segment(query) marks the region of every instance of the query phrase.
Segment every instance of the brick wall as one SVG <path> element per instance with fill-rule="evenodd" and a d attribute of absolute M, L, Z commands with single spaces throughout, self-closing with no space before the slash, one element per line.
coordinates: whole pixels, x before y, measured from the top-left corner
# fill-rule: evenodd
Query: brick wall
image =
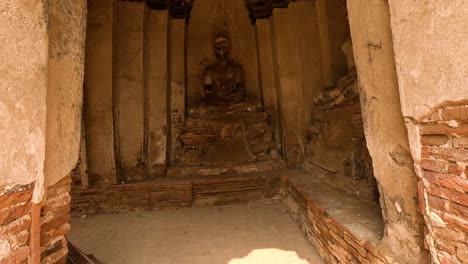
<path fill-rule="evenodd" d="M 468 263 L 468 173 L 468 104 L 443 107 L 432 113 L 419 124 L 419 129 L 421 137 L 421 152 L 419 192 L 420 200 L 420 209 L 424 216 L 428 230 L 426 237 L 434 263 Z"/>
<path fill-rule="evenodd" d="M 71 198 L 70 194 L 71 186 L 71 177 L 67 176 L 56 184 L 48 188 L 46 199 L 42 205 L 41 212 L 41 264 L 58 263 L 65 263 L 65 257 L 68 253 L 65 235 L 70 229 L 70 204 Z"/>
<path fill-rule="evenodd" d="M 32 196 L 33 185 L 16 186 L 0 192 L 0 264 L 11 264 L 28 263 L 29 253 L 29 230 L 31 223 L 30 209 L 31 205 L 30 201 Z"/>
<path fill-rule="evenodd" d="M 305 234 L 307 238 L 317 250 L 322 259 L 331 264 L 354 264 L 358 263 L 371 264 L 380 264 L 395 263 L 390 257 L 379 252 L 375 245 L 368 241 L 363 240 L 338 221 L 314 200 L 315 198 L 320 199 L 324 199 L 315 197 L 313 192 L 308 191 L 307 186 L 302 186 L 296 183 L 286 176 L 283 181 L 282 191 L 284 202 L 292 218 L 299 226 Z"/>

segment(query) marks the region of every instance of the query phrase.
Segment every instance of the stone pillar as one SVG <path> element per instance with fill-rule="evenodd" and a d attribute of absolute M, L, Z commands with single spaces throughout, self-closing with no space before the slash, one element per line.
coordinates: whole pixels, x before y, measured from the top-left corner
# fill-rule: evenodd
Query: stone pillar
<path fill-rule="evenodd" d="M 168 96 L 170 105 L 169 109 L 170 127 L 170 145 L 169 152 L 171 165 L 174 163 L 175 157 L 175 150 L 179 144 L 179 136 L 183 127 L 185 117 L 186 97 L 185 52 L 186 20 L 182 19 L 170 19 L 168 31 L 170 30 L 168 42 L 169 64 L 169 84 L 169 92 Z"/>
<path fill-rule="evenodd" d="M 44 170 L 46 187 L 50 186 L 67 176 L 76 165 L 78 159 L 80 143 L 83 94 L 84 62 L 85 52 L 84 48 L 86 31 L 86 19 L 87 7 L 86 0 L 49 0 L 49 50 L 48 73 L 47 108 L 46 153 Z"/>
<path fill-rule="evenodd" d="M 468 263 L 468 194 L 467 167 L 468 155 L 468 87 L 466 37 L 468 33 L 466 14 L 468 7 L 468 1 L 394 1 L 389 1 L 391 25 L 401 103 L 401 110 L 405 118 L 412 155 L 418 179 L 420 210 L 425 217 L 427 230 L 427 242 L 432 256 L 431 263 Z"/>
<path fill-rule="evenodd" d="M 43 1 L 7 0 L 0 2 L 0 19 L 0 69 L 1 74 L 0 91 L 0 176 L 0 263 L 26 263 L 31 255 L 30 244 L 31 203 L 38 205 L 43 199 L 44 189 L 44 172 L 46 129 L 46 105 L 48 62 L 47 8 Z M 40 245 L 34 248 L 36 264 L 40 259 Z M 35 241 L 41 242 L 37 235 Z"/>
<path fill-rule="evenodd" d="M 324 86 L 331 86 L 334 84 L 333 69 L 331 58 L 331 52 L 329 30 L 328 18 L 327 9 L 327 0 L 316 0 L 316 5 L 318 22 L 320 35 L 320 40 L 322 56 L 323 74 Z"/>
<path fill-rule="evenodd" d="M 403 117 L 401 113 L 400 102 L 395 64 L 388 5 L 379 0 L 362 1 L 356 0 L 350 0 L 348 4 L 349 19 L 355 59 L 359 80 L 361 105 L 365 127 L 365 132 L 368 148 L 372 158 L 375 177 L 379 185 L 380 201 L 385 222 L 385 235 L 381 244 L 381 248 L 388 248 L 394 255 L 395 259 L 402 263 L 429 263 L 424 245 L 423 221 L 418 211 L 417 194 L 417 178 L 414 172 L 408 139 Z"/>
<path fill-rule="evenodd" d="M 106 184 L 116 183 L 116 170 L 114 152 L 113 102 L 113 32 L 114 10 L 113 11 L 114 0 L 88 0 L 88 23 L 86 41 L 85 72 L 84 97 L 85 103 L 85 122 L 87 138 L 86 137 L 89 162 L 89 176 L 91 182 L 101 181 Z"/>
<path fill-rule="evenodd" d="M 264 107 L 269 116 L 271 117 L 275 140 L 279 141 L 279 110 L 278 106 L 279 104 L 277 94 L 277 84 L 273 54 L 272 43 L 272 33 L 270 19 L 260 19 L 256 21 L 256 29 L 259 65 L 259 69 Z"/>
<path fill-rule="evenodd" d="M 149 10 L 147 25 L 147 41 L 146 45 L 147 63 L 145 72 L 147 73 L 146 80 L 147 78 L 145 97 L 147 108 L 147 130 L 146 134 L 147 138 L 147 161 L 146 159 L 147 170 L 150 177 L 165 175 L 166 161 L 167 120 L 167 93 L 168 89 L 167 74 L 167 62 L 168 10 L 161 11 L 157 10 Z"/>
<path fill-rule="evenodd" d="M 281 120 L 284 131 L 284 148 L 287 161 L 289 166 L 299 166 L 303 158 L 304 142 L 304 133 L 310 124 L 313 105 L 311 103 L 314 94 L 322 85 L 322 66 L 318 24 L 314 2 L 304 1 L 298 1 L 290 4 L 287 9 L 274 9 L 271 19 L 273 34 L 273 47 L 277 72 L 277 85 L 279 89 L 277 95 L 280 99 Z"/>
<path fill-rule="evenodd" d="M 37 230 L 31 233 L 32 253 L 36 253 L 37 246 L 40 246 L 40 258 L 42 263 L 55 263 L 62 262 L 68 253 L 65 235 L 70 229 L 69 221 L 70 203 L 70 197 L 69 192 L 71 187 L 70 172 L 76 166 L 80 148 L 81 132 L 82 105 L 85 47 L 87 0 L 49 0 L 49 21 L 48 26 L 49 44 L 47 104 L 46 139 L 46 148 L 44 167 L 46 198 L 42 201 L 40 215 L 32 214 L 32 221 L 33 225 L 40 220 L 40 239 L 37 235 Z M 37 262 L 36 255 L 32 254 L 32 263 Z"/>
<path fill-rule="evenodd" d="M 143 180 L 145 177 L 145 170 L 143 154 L 144 128 L 144 61 L 143 57 L 144 35 L 143 26 L 144 8 L 145 4 L 140 2 L 119 1 L 118 28 L 118 54 L 119 66 L 118 92 L 119 98 L 117 107 L 119 112 L 118 120 L 120 153 L 121 173 L 121 177 L 125 180 Z"/>

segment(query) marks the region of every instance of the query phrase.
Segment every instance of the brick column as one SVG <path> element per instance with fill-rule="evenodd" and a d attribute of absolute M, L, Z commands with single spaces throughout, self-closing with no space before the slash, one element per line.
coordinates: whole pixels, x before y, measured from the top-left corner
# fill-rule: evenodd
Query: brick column
<path fill-rule="evenodd" d="M 437 109 L 422 119 L 419 128 L 421 139 L 421 161 L 419 165 L 421 180 L 419 184 L 420 209 L 424 216 L 428 229 L 427 240 L 434 263 L 468 263 L 468 182 L 467 177 L 468 171 L 467 167 L 468 161 L 468 101 L 460 104 L 447 106 Z"/>

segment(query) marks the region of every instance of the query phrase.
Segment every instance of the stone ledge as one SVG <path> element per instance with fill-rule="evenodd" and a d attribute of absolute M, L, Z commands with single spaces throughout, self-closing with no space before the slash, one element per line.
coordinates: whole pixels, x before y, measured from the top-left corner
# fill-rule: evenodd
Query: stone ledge
<path fill-rule="evenodd" d="M 281 160 L 268 160 L 268 161 L 248 163 L 229 166 L 230 165 L 206 167 L 202 166 L 193 167 L 181 166 L 175 166 L 168 168 L 167 173 L 167 177 L 193 177 L 208 176 L 212 176 L 216 177 L 222 175 L 238 175 L 250 173 L 268 172 L 281 170 L 286 169 L 287 166 L 285 161 Z"/>
<path fill-rule="evenodd" d="M 376 203 L 361 200 L 354 196 L 346 194 L 322 183 L 312 176 L 295 171 L 289 171 L 283 178 L 284 183 L 281 191 L 285 203 L 292 217 L 305 233 L 308 239 L 317 249 L 322 258 L 328 263 L 394 263 L 391 257 L 379 250 L 379 245 L 383 232 L 383 222 L 380 206 Z"/>
<path fill-rule="evenodd" d="M 279 193 L 281 173 L 277 172 L 264 172 L 260 173 L 230 174 L 202 176 L 182 177 L 164 178 L 146 182 L 108 186 L 99 188 L 77 189 L 72 189 L 72 215 L 78 215 L 121 212 L 136 210 L 154 210 L 175 209 L 185 207 L 194 207 L 236 204 L 273 197 Z"/>

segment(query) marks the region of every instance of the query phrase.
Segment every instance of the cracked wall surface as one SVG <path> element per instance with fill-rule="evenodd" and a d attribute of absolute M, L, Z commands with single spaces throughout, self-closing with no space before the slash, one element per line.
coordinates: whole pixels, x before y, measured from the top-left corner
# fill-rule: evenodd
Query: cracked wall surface
<path fill-rule="evenodd" d="M 385 222 L 385 234 L 381 244 L 382 249 L 393 253 L 396 259 L 403 263 L 429 263 L 427 251 L 423 246 L 423 220 L 418 210 L 417 195 L 417 178 L 413 169 L 408 138 L 401 109 L 397 78 L 395 65 L 389 9 L 388 5 L 379 0 L 365 1 L 348 1 L 349 19 L 356 63 L 359 79 L 361 106 L 362 107 L 367 144 L 372 158 L 374 169 L 374 174 L 379 186 L 380 202 Z"/>

